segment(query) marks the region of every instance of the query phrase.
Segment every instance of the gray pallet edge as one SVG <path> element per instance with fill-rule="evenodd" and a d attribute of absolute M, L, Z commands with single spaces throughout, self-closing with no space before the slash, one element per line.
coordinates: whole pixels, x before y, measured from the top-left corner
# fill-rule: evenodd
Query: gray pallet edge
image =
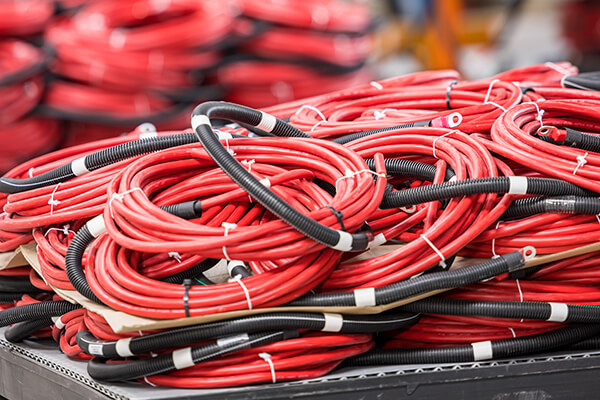
<path fill-rule="evenodd" d="M 11 400 L 47 399 L 116 399 L 120 400 L 183 399 L 270 399 L 293 398 L 334 399 L 446 399 L 540 400 L 553 399 L 587 399 L 600 397 L 596 390 L 600 369 L 600 352 L 556 355 L 487 362 L 437 365 L 377 367 L 345 369 L 321 378 L 308 381 L 216 390 L 192 390 L 161 388 L 152 388 L 142 384 L 104 385 L 96 382 L 87 375 L 84 362 L 70 360 L 55 349 L 8 343 L 1 334 L 0 339 L 0 394 Z"/>

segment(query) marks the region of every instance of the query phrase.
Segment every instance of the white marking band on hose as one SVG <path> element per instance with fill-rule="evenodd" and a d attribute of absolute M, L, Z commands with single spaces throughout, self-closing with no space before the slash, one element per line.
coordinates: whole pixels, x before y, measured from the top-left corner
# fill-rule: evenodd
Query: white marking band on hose
<path fill-rule="evenodd" d="M 247 333 L 243 333 L 245 334 L 241 334 L 218 339 L 216 343 L 218 347 L 229 347 L 235 344 L 239 344 L 241 343 L 248 342 L 250 339 Z"/>
<path fill-rule="evenodd" d="M 103 214 L 100 214 L 87 222 L 86 225 L 91 235 L 95 238 L 106 232 L 106 227 L 104 221 Z"/>
<path fill-rule="evenodd" d="M 85 165 L 85 161 L 86 157 L 85 156 L 72 161 L 71 165 L 72 173 L 76 176 L 80 176 L 89 172 L 90 172 Z"/>
<path fill-rule="evenodd" d="M 561 303 L 551 303 L 553 302 L 547 304 L 549 304 L 551 308 L 551 312 L 549 318 L 545 321 L 558 322 L 564 322 L 567 320 L 569 312 L 567 304 Z"/>
<path fill-rule="evenodd" d="M 120 357 L 129 357 L 134 356 L 134 354 L 130 349 L 130 343 L 132 338 L 124 338 L 126 339 L 121 339 L 117 340 L 116 344 L 115 349 L 117 353 Z"/>
<path fill-rule="evenodd" d="M 59 316 L 55 321 L 54 324 L 55 325 L 57 329 L 61 330 L 63 329 L 65 325 Z"/>
<path fill-rule="evenodd" d="M 341 314 L 333 313 L 323 313 L 325 321 L 324 325 L 321 331 L 326 332 L 340 332 L 343 326 L 343 317 Z"/>
<path fill-rule="evenodd" d="M 354 290 L 355 305 L 360 307 L 361 306 L 376 306 L 375 289 L 373 288 L 363 288 Z"/>
<path fill-rule="evenodd" d="M 491 341 L 485 341 L 481 342 L 470 343 L 473 349 L 473 355 L 474 361 L 488 360 L 493 358 L 493 352 L 492 345 Z"/>
<path fill-rule="evenodd" d="M 103 346 L 100 344 L 90 344 L 88 347 L 88 354 L 92 355 L 103 356 Z"/>
<path fill-rule="evenodd" d="M 227 265 L 227 269 L 229 276 L 232 276 L 232 271 L 234 268 L 239 266 L 244 268 L 245 269 L 246 267 L 243 261 L 235 260 L 231 260 Z"/>
<path fill-rule="evenodd" d="M 510 184 L 508 194 L 527 194 L 528 185 L 527 178 L 528 177 L 518 176 L 511 176 L 507 178 L 509 178 L 509 182 Z"/>
<path fill-rule="evenodd" d="M 157 138 L 158 137 L 158 133 L 156 132 L 144 132 L 146 133 L 142 133 L 139 135 L 139 139 L 142 140 L 146 139 Z"/>
<path fill-rule="evenodd" d="M 339 235 L 339 239 L 337 244 L 331 248 L 333 248 L 333 249 L 346 252 L 351 250 L 352 249 L 352 245 L 353 239 L 351 234 L 343 231 L 337 231 Z"/>
<path fill-rule="evenodd" d="M 212 126 L 209 118 L 205 115 L 193 115 L 191 119 L 191 125 L 193 130 L 196 131 L 197 128 L 201 125 L 206 125 L 212 128 Z"/>
<path fill-rule="evenodd" d="M 186 348 L 177 350 L 172 353 L 172 359 L 174 367 L 178 370 L 191 367 L 195 364 L 192 357 L 192 350 L 190 346 Z"/>
<path fill-rule="evenodd" d="M 261 111 L 261 119 L 259 123 L 256 127 L 257 128 L 266 132 L 272 132 L 275 127 L 277 121 L 276 117 L 273 116 L 267 113 Z"/>

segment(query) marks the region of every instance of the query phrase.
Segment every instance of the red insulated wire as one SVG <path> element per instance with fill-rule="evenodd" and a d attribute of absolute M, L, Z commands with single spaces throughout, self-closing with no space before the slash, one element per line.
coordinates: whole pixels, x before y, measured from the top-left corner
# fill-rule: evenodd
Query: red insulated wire
<path fill-rule="evenodd" d="M 269 21 L 277 24 L 317 30 L 344 32 L 358 32 L 366 30 L 370 23 L 369 13 L 366 5 L 353 2 L 347 2 L 336 0 L 311 0 L 299 2 L 291 0 L 270 0 L 266 1 L 256 0 L 241 0 L 240 5 L 243 13 L 253 18 Z"/>
<path fill-rule="evenodd" d="M 178 387 L 201 388 L 212 388 L 228 386 L 237 386 L 261 383 L 271 383 L 314 378 L 321 376 L 329 372 L 347 358 L 366 352 L 374 346 L 370 335 L 364 334 L 347 334 L 311 333 L 296 339 L 291 339 L 239 352 L 217 359 L 206 361 L 187 369 L 167 374 L 147 377 L 143 380 L 151 384 Z"/>
<path fill-rule="evenodd" d="M 19 1 L 6 1 L 0 3 L 0 14 L 3 18 L 0 18 L 0 35 L 14 36 L 18 35 L 23 36 L 27 36 L 42 32 L 44 28 L 53 15 L 55 9 L 53 1 L 47 0 L 21 0 Z"/>

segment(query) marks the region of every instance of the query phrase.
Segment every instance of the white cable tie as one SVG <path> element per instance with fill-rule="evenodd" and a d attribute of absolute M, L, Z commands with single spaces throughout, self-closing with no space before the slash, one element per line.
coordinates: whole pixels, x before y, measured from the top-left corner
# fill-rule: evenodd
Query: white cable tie
<path fill-rule="evenodd" d="M 220 140 L 223 139 L 229 139 L 233 138 L 233 137 L 230 132 L 223 131 L 219 129 L 215 129 L 214 132 Z"/>
<path fill-rule="evenodd" d="M 508 194 L 513 194 L 522 195 L 527 194 L 528 188 L 528 181 L 527 177 L 521 176 L 509 176 L 509 187 Z"/>
<path fill-rule="evenodd" d="M 419 235 L 434 251 L 440 258 L 439 267 L 440 265 L 443 269 L 447 268 L 446 260 L 444 256 L 440 250 L 423 234 Z"/>
<path fill-rule="evenodd" d="M 143 380 L 152 387 L 157 387 L 157 385 L 149 381 L 147 376 L 145 376 L 144 375 Z"/>
<path fill-rule="evenodd" d="M 482 342 L 476 342 L 471 344 L 473 351 L 473 355 L 474 361 L 488 360 L 493 358 L 493 352 L 492 345 L 491 341 L 484 341 Z"/>
<path fill-rule="evenodd" d="M 600 224 L 600 214 L 596 214 L 596 218 L 599 224 Z"/>
<path fill-rule="evenodd" d="M 577 171 L 584 166 L 587 162 L 586 157 L 588 156 L 588 152 L 587 152 L 583 155 L 579 155 L 576 157 L 577 163 L 577 164 L 572 173 L 574 175 L 576 175 Z"/>
<path fill-rule="evenodd" d="M 241 163 L 247 166 L 248 170 L 248 172 L 251 172 L 252 166 L 256 161 L 253 159 L 249 160 L 242 160 Z"/>
<path fill-rule="evenodd" d="M 390 108 L 386 108 L 381 111 L 374 111 L 374 114 L 375 120 L 379 120 L 386 117 L 386 112 L 393 111 L 397 111 L 397 109 Z"/>
<path fill-rule="evenodd" d="M 346 170 L 345 175 L 337 179 L 335 183 L 336 191 L 339 191 L 338 187 L 338 183 L 344 179 L 353 178 L 353 177 L 362 173 L 369 173 L 376 176 L 383 178 L 387 178 L 386 174 L 376 172 L 369 169 L 365 169 L 357 171 Z"/>
<path fill-rule="evenodd" d="M 190 346 L 185 348 L 176 350 L 172 353 L 172 360 L 174 367 L 178 370 L 194 366 L 194 363 L 192 355 L 192 350 Z"/>
<path fill-rule="evenodd" d="M 314 130 L 315 129 L 320 125 L 328 121 L 324 120 L 321 120 L 319 121 L 311 127 L 310 132 L 313 132 Z"/>
<path fill-rule="evenodd" d="M 513 336 L 513 338 L 516 338 L 517 337 L 516 333 L 513 328 L 509 327 L 508 329 L 510 330 Z"/>
<path fill-rule="evenodd" d="M 230 150 L 229 139 L 228 137 L 225 137 L 226 149 L 228 153 L 230 153 L 231 156 L 235 156 L 236 154 L 231 148 Z"/>
<path fill-rule="evenodd" d="M 568 305 L 564 303 L 557 303 L 549 302 L 551 312 L 549 318 L 545 321 L 556 322 L 564 322 L 567 320 L 569 312 Z"/>
<path fill-rule="evenodd" d="M 169 252 L 168 255 L 170 258 L 174 258 L 178 263 L 180 263 L 182 262 L 181 255 L 179 252 Z"/>
<path fill-rule="evenodd" d="M 508 110 L 504 107 L 495 102 L 491 101 L 489 101 L 483 104 L 489 104 L 494 106 L 500 109 L 505 112 Z"/>
<path fill-rule="evenodd" d="M 545 62 L 544 65 L 564 75 L 565 76 L 571 76 L 572 74 L 570 71 L 559 65 L 555 63 L 551 62 Z"/>
<path fill-rule="evenodd" d="M 379 90 L 383 90 L 384 88 L 379 82 L 375 81 L 371 81 L 370 84 L 373 87 Z"/>
<path fill-rule="evenodd" d="M 103 214 L 101 214 L 87 221 L 86 226 L 91 235 L 95 238 L 106 232 L 106 228 Z"/>
<path fill-rule="evenodd" d="M 272 383 L 276 383 L 276 376 L 275 371 L 274 364 L 269 353 L 263 352 L 264 353 L 259 353 L 258 356 L 268 363 L 271 372 L 272 378 Z"/>
<path fill-rule="evenodd" d="M 229 281 L 238 283 L 242 289 L 246 298 L 247 304 L 248 306 L 248 310 L 252 310 L 253 308 L 249 291 L 243 282 L 242 279 L 241 274 L 236 276 Z"/>
<path fill-rule="evenodd" d="M 225 229 L 224 233 L 224 237 L 227 237 L 230 229 L 232 230 L 238 227 L 237 226 L 236 224 L 232 223 L 223 222 L 221 226 Z M 226 249 L 226 245 L 222 246 L 222 250 L 223 254 L 226 259 L 226 260 L 231 261 L 231 259 L 228 254 Z"/>
<path fill-rule="evenodd" d="M 267 188 L 271 188 L 271 183 L 269 179 L 268 178 L 264 178 L 259 181 L 261 184 Z"/>
<path fill-rule="evenodd" d="M 32 168 L 29 168 L 28 172 L 29 178 L 33 178 L 34 174 L 33 176 L 34 167 L 30 167 Z"/>
<path fill-rule="evenodd" d="M 62 228 L 49 228 L 44 235 L 44 237 L 46 237 L 50 231 L 56 231 L 61 232 L 66 236 L 68 236 L 69 233 L 71 233 L 75 234 L 77 232 L 73 232 L 75 231 L 69 229 L 70 227 L 71 226 L 67 224 L 62 226 L 64 227 Z"/>
<path fill-rule="evenodd" d="M 123 358 L 128 357 L 134 356 L 134 353 L 132 353 L 130 347 L 130 343 L 132 339 L 131 337 L 127 338 L 117 340 L 117 341 L 115 345 L 115 349 L 118 355 Z"/>
<path fill-rule="evenodd" d="M 375 288 L 363 288 L 361 289 L 356 289 L 353 291 L 354 295 L 355 304 L 357 307 L 368 306 L 376 306 Z"/>
<path fill-rule="evenodd" d="M 49 201 L 48 199 L 48 203 L 50 206 L 50 216 L 53 216 L 54 206 L 57 206 L 62 202 L 53 198 L 57 190 L 61 183 L 58 183 L 55 187 L 52 192 Z"/>
<path fill-rule="evenodd" d="M 326 332 L 340 332 L 343 327 L 343 317 L 341 314 L 333 313 L 323 313 L 324 319 L 324 325 L 321 331 Z"/>
<path fill-rule="evenodd" d="M 202 125 L 206 125 L 212 129 L 212 126 L 209 118 L 205 115 L 200 115 L 196 114 L 198 115 L 193 115 L 191 118 L 191 126 L 194 131 L 196 131 L 199 126 Z"/>
<path fill-rule="evenodd" d="M 120 201 L 122 204 L 124 197 L 128 194 L 130 194 L 135 191 L 140 191 L 145 198 L 147 199 L 146 195 L 140 187 L 136 187 L 121 193 L 113 193 L 109 201 L 108 205 L 111 217 L 112 218 L 114 219 L 113 211 L 112 206 L 112 202 L 115 200 Z"/>
<path fill-rule="evenodd" d="M 499 82 L 499 79 L 493 79 L 490 83 L 486 94 L 484 99 L 483 104 L 487 104 L 489 100 L 493 86 L 496 82 Z"/>
<path fill-rule="evenodd" d="M 323 122 L 328 122 L 327 119 L 321 111 L 317 108 L 311 105 L 302 105 L 295 113 L 294 115 L 297 115 L 305 109 L 308 109 L 313 111 L 317 113 L 317 115 L 321 118 Z"/>
<path fill-rule="evenodd" d="M 400 210 L 408 214 L 412 214 L 417 211 L 417 207 L 416 205 L 412 205 L 409 207 L 400 207 Z"/>
<path fill-rule="evenodd" d="M 491 244 L 492 246 L 492 251 L 493 257 L 491 258 L 496 258 L 501 257 L 496 253 L 495 249 L 495 245 L 496 237 L 494 237 Z M 495 229 L 498 230 L 499 226 L 500 225 L 502 221 L 498 221 L 496 225 Z"/>
<path fill-rule="evenodd" d="M 540 109 L 538 102 L 525 102 L 521 104 L 530 104 L 534 105 L 537 111 L 537 114 L 535 118 L 540 124 L 540 128 L 545 126 L 543 122 L 543 116 L 546 110 Z"/>
<path fill-rule="evenodd" d="M 524 298 L 522 290 L 520 284 L 519 279 L 515 279 L 516 283 L 519 294 L 520 302 L 523 302 Z M 524 321 L 524 319 L 522 317 L 520 321 L 522 324 Z"/>
<path fill-rule="evenodd" d="M 261 111 L 261 120 L 260 120 L 258 125 L 256 125 L 256 128 L 264 131 L 269 133 L 272 132 L 275 127 L 277 120 L 277 118 L 270 114 Z"/>
<path fill-rule="evenodd" d="M 441 139 L 445 137 L 450 135 L 450 134 L 458 132 L 457 130 L 454 130 L 450 131 L 441 136 L 436 137 L 433 141 L 432 146 L 432 153 L 434 158 L 439 159 L 439 158 L 436 154 L 436 142 Z"/>

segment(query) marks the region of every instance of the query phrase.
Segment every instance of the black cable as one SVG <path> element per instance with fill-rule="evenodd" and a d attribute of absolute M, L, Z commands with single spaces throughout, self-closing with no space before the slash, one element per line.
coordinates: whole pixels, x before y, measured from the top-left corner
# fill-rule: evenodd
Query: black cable
<path fill-rule="evenodd" d="M 30 336 L 34 333 L 53 324 L 52 319 L 48 318 L 42 318 L 18 323 L 12 326 L 5 331 L 5 339 L 12 343 L 17 343 Z"/>
<path fill-rule="evenodd" d="M 545 198 L 541 197 L 533 197 L 517 200 L 513 202 L 500 218 L 502 220 L 525 217 L 543 213 L 579 214 L 592 215 L 596 215 L 600 213 L 600 199 L 595 197 L 562 196 L 558 197 Z"/>
<path fill-rule="evenodd" d="M 81 306 L 64 301 L 46 301 L 44 302 L 35 303 L 19 306 L 1 311 L 0 312 L 0 327 L 6 326 L 17 323 L 30 320 L 48 317 L 59 316 L 71 311 L 81 308 Z"/>

